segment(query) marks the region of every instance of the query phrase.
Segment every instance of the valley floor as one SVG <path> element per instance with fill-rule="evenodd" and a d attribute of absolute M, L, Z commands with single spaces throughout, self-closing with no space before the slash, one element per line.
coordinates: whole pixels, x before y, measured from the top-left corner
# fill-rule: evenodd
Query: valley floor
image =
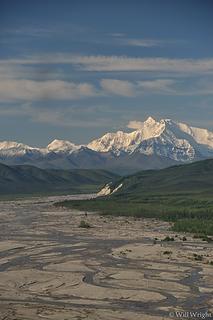
<path fill-rule="evenodd" d="M 101 216 L 94 214 L 79 212 L 72 209 L 54 207 L 52 203 L 68 198 L 63 196 L 11 201 L 2 201 L 0 211 L 0 320 L 36 320 L 41 319 L 62 320 L 79 319 L 100 320 L 146 320 L 182 318 L 178 311 L 201 312 L 210 320 L 213 316 L 213 244 L 197 239 L 193 239 L 191 235 L 176 234 L 170 231 L 169 223 L 152 219 L 136 219 L 128 217 L 121 217 Z M 79 228 L 82 219 L 92 227 L 88 228 Z M 174 237 L 174 241 L 162 241 L 166 236 Z"/>

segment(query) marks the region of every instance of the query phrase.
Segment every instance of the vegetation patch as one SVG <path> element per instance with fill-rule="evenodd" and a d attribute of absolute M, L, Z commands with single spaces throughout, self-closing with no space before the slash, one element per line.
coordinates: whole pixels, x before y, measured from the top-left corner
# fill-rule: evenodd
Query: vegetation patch
<path fill-rule="evenodd" d="M 172 254 L 172 251 L 164 251 L 163 253 L 164 255 L 168 255 Z"/>
<path fill-rule="evenodd" d="M 213 235 L 213 219 L 207 219 L 204 213 L 203 218 L 195 219 L 181 219 L 174 222 L 174 225 L 172 229 L 175 231 L 181 232 L 185 232 L 194 233 L 195 235 L 195 237 L 204 239 L 204 241 L 206 241 L 210 242 L 212 240 L 206 235 Z"/>
<path fill-rule="evenodd" d="M 174 237 L 171 237 L 167 236 L 161 241 L 174 241 L 175 240 Z"/>
<path fill-rule="evenodd" d="M 194 253 L 193 255 L 195 260 L 198 261 L 203 261 L 203 255 L 196 254 Z"/>
<path fill-rule="evenodd" d="M 79 228 L 88 228 L 86 229 L 91 228 L 90 224 L 83 220 L 82 219 L 79 225 Z"/>
<path fill-rule="evenodd" d="M 176 166 L 161 170 L 156 170 L 142 171 L 130 176 L 118 179 L 114 184 L 114 188 L 122 183 L 123 186 L 115 193 L 110 196 L 96 198 L 89 200 L 69 201 L 58 204 L 71 208 L 90 211 L 97 212 L 103 215 L 126 216 L 161 219 L 172 223 L 172 230 L 178 232 L 188 232 L 196 235 L 213 236 L 213 160 L 207 160 L 181 166 Z"/>
<path fill-rule="evenodd" d="M 150 194 L 150 195 L 133 198 L 126 196 L 126 200 L 122 197 L 105 197 L 88 200 L 82 200 L 66 201 L 56 204 L 57 205 L 79 210 L 97 212 L 103 215 L 124 216 L 132 216 L 138 218 L 142 217 L 145 218 L 155 218 L 167 221 L 172 222 L 172 231 L 179 232 L 193 233 L 197 238 L 205 238 L 208 242 L 206 236 L 213 236 L 213 198 L 209 196 L 191 194 L 191 195 L 176 194 L 168 195 L 157 195 Z M 184 205 L 180 206 L 180 202 L 184 203 Z"/>

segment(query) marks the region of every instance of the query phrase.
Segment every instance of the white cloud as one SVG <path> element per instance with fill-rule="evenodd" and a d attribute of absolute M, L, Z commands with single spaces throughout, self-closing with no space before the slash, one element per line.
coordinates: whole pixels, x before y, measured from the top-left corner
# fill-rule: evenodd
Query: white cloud
<path fill-rule="evenodd" d="M 16 59 L 4 59 L 0 60 L 0 69 L 4 67 L 10 69 L 12 65 L 20 68 L 25 66 L 59 64 L 70 64 L 79 70 L 103 72 L 120 72 L 124 71 L 135 72 L 141 71 L 150 72 L 172 73 L 185 75 L 198 74 L 204 74 L 213 73 L 213 58 L 204 59 L 175 59 L 158 57 L 152 58 L 131 57 L 125 56 L 81 56 L 60 53 L 56 54 L 49 54 L 29 56 Z"/>
<path fill-rule="evenodd" d="M 76 65 L 80 69 L 88 71 L 105 71 L 109 72 L 118 71 L 134 71 L 163 72 L 188 73 L 188 74 L 195 73 L 213 73 L 213 59 L 181 59 L 159 58 L 132 58 L 124 56 L 74 56 L 63 60 L 71 63 Z"/>
<path fill-rule="evenodd" d="M 129 97 L 134 96 L 135 94 L 134 84 L 131 82 L 122 80 L 110 79 L 102 79 L 101 82 L 101 86 L 105 92 L 106 91 L 108 93 L 112 93 L 112 94 L 124 96 Z"/>
<path fill-rule="evenodd" d="M 0 111 L 0 116 L 21 117 L 25 117 L 36 123 L 42 123 L 59 126 L 64 127 L 71 127 L 72 125 L 71 118 L 72 120 L 72 114 L 71 110 L 67 110 L 62 108 L 55 109 L 51 108 L 33 107 L 31 103 L 25 103 L 16 108 L 12 106 L 8 106 L 7 108 L 1 108 Z"/>
<path fill-rule="evenodd" d="M 155 79 L 157 80 L 139 81 L 138 82 L 138 87 L 140 87 L 144 92 L 145 93 L 156 93 L 161 94 L 189 96 L 202 95 L 213 95 L 213 83 L 210 79 L 206 80 L 201 80 L 195 81 L 192 83 L 185 82 L 180 80 L 168 79 Z"/>
<path fill-rule="evenodd" d="M 120 32 L 116 33 L 110 33 L 109 35 L 113 37 L 120 38 L 118 37 L 123 37 L 127 34 L 123 33 L 118 33 Z"/>
<path fill-rule="evenodd" d="M 124 45 L 130 46 L 143 47 L 153 47 L 162 46 L 166 44 L 166 42 L 161 40 L 151 39 L 131 39 L 125 38 L 127 39 L 120 39 L 120 41 L 119 42 Z"/>
<path fill-rule="evenodd" d="M 22 100 L 26 100 L 30 101 L 35 100 L 41 100 L 45 99 L 50 100 L 62 100 L 79 99 L 98 95 L 95 89 L 91 84 L 85 83 L 74 83 L 57 80 L 40 81 L 26 80 L 15 80 L 11 79 L 9 80 L 0 80 L 0 97 L 1 101 L 5 101 Z"/>
<path fill-rule="evenodd" d="M 127 125 L 128 128 L 137 130 L 142 128 L 143 122 L 139 121 L 131 120 L 133 121 L 129 121 L 129 123 Z"/>
<path fill-rule="evenodd" d="M 176 59 L 154 58 L 133 58 L 114 56 L 76 56 L 59 54 L 57 55 L 46 55 L 42 57 L 27 57 L 22 59 L 0 60 L 0 101 L 12 101 L 21 100 L 25 101 L 42 100 L 67 100 L 78 99 L 108 95 L 117 95 L 125 97 L 135 97 L 148 93 L 175 95 L 213 95 L 212 77 L 213 69 L 213 59 Z M 100 87 L 94 85 L 90 83 L 75 83 L 71 81 L 56 80 L 64 77 L 63 69 L 52 67 L 47 65 L 56 63 L 71 64 L 77 69 L 92 71 L 142 71 L 151 73 L 156 73 L 156 79 L 152 80 L 131 81 L 127 79 L 121 79 L 105 78 L 100 81 Z M 167 78 L 162 77 L 163 72 L 167 72 Z M 195 73 L 199 73 L 200 81 L 197 77 Z M 178 73 L 183 79 L 177 78 Z M 191 78 L 184 77 L 184 75 L 190 76 Z"/>
<path fill-rule="evenodd" d="M 106 95 L 110 96 L 115 95 L 126 97 L 137 97 L 147 94 L 181 95 L 213 95 L 213 83 L 210 81 L 199 81 L 189 85 L 183 81 L 171 79 L 161 79 L 137 81 L 132 81 L 113 79 L 104 79 L 100 80 L 100 88 L 96 87 L 92 84 L 88 83 L 75 83 L 66 81 L 56 80 L 37 81 L 33 80 L 27 80 L 8 78 L 4 79 L 0 77 L 0 101 L 28 101 L 51 100 L 74 100 L 83 99 L 91 97 L 98 97 Z"/>
<path fill-rule="evenodd" d="M 175 59 L 158 57 L 154 58 L 147 58 L 120 56 L 79 56 L 59 53 L 57 54 L 49 54 L 34 56 L 29 56 L 17 59 L 8 59 L 0 60 L 0 65 L 18 65 L 51 64 L 69 64 L 74 65 L 77 69 L 89 71 L 104 71 L 108 72 L 119 71 L 128 71 L 165 72 L 170 72 L 186 74 L 199 73 L 213 73 L 213 58 L 203 59 Z"/>
<path fill-rule="evenodd" d="M 138 88 L 140 88 L 144 91 L 150 91 L 158 93 L 164 92 L 165 93 L 175 93 L 175 88 L 174 90 L 171 86 L 176 84 L 177 81 L 172 79 L 157 79 L 153 80 L 139 81 L 137 82 Z"/>
<path fill-rule="evenodd" d="M 122 96 L 131 97 L 135 96 L 139 96 L 145 93 L 149 93 L 170 94 L 174 94 L 176 93 L 175 89 L 170 86 L 175 85 L 176 81 L 172 79 L 160 79 L 134 82 L 121 80 L 111 79 L 102 79 L 101 82 L 101 86 L 105 93 L 109 93 Z"/>
<path fill-rule="evenodd" d="M 180 80 L 168 79 L 160 79 L 137 81 L 128 81 L 112 79 L 101 79 L 101 86 L 104 91 L 104 93 L 109 94 L 113 94 L 122 96 L 127 97 L 132 97 L 141 96 L 145 94 L 151 94 L 172 95 L 181 96 L 209 95 L 213 95 L 213 82 L 209 80 L 203 81 L 199 80 L 192 83 L 188 83 Z"/>
<path fill-rule="evenodd" d="M 148 47 L 146 48 L 153 47 L 159 47 L 184 44 L 186 42 L 182 40 L 167 40 L 157 39 L 139 38 L 121 38 L 123 39 L 118 39 L 117 43 L 122 45 L 140 47 Z"/>
<path fill-rule="evenodd" d="M 27 102 L 22 104 L 8 104 L 0 106 L 0 117 L 5 117 L 25 118 L 30 121 L 34 123 L 39 123 L 48 124 L 53 126 L 69 128 L 73 127 L 94 128 L 102 128 L 105 126 L 112 126 L 111 112 L 107 117 L 102 114 L 103 110 L 106 110 L 107 107 L 110 108 L 113 114 L 114 110 L 111 106 L 95 106 L 90 107 L 86 106 L 71 105 L 67 106 L 59 106 L 55 107 L 49 106 L 37 106 L 32 102 Z"/>

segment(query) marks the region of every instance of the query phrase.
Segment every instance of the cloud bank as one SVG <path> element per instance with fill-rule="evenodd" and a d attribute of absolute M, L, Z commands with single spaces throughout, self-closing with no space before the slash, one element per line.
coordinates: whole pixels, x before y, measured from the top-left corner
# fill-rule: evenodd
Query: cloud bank
<path fill-rule="evenodd" d="M 109 93 L 119 95 L 126 97 L 131 97 L 136 95 L 135 88 L 134 84 L 132 82 L 128 81 L 112 79 L 102 79 L 100 83 L 103 90 L 107 93 Z"/>
<path fill-rule="evenodd" d="M 57 53 L 59 54 L 49 54 L 33 56 L 29 56 L 17 59 L 8 59 L 0 60 L 0 66 L 5 64 L 9 65 L 13 64 L 19 65 L 48 64 L 72 64 L 77 70 L 106 72 L 129 71 L 135 72 L 139 71 L 158 72 L 190 73 L 213 73 L 213 58 L 199 59 L 176 59 L 157 57 L 153 58 L 139 57 L 115 56 L 89 56 L 75 55 L 63 54 Z"/>
<path fill-rule="evenodd" d="M 14 80 L 10 79 L 11 80 L 0 80 L 0 101 L 26 100 L 30 101 L 37 100 L 68 100 L 84 98 L 89 97 L 93 97 L 97 95 L 97 93 L 93 85 L 86 83 L 79 83 L 79 84 L 57 80 L 39 81 L 15 79 Z"/>
<path fill-rule="evenodd" d="M 181 59 L 159 58 L 134 58 L 123 56 L 74 56 L 63 60 L 69 63 L 75 64 L 77 68 L 88 71 L 100 71 L 104 72 L 123 71 L 133 71 L 137 72 L 139 71 L 162 72 L 189 73 L 213 73 L 213 59 Z"/>

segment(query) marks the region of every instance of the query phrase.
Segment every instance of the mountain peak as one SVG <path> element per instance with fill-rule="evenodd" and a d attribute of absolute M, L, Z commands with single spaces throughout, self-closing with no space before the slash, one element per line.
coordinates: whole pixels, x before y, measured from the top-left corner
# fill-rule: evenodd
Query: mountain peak
<path fill-rule="evenodd" d="M 153 154 L 177 161 L 191 161 L 197 157 L 210 157 L 213 153 L 213 133 L 208 131 L 208 130 L 191 127 L 187 125 L 176 122 L 168 118 L 162 119 L 159 122 L 152 117 L 150 115 L 144 122 L 136 121 L 132 121 L 133 124 L 136 130 L 129 133 L 122 132 L 110 133 L 106 134 L 102 137 L 91 142 L 88 147 L 97 152 L 111 152 L 117 156 L 123 153 L 132 154 L 136 152 L 147 155 Z"/>
<path fill-rule="evenodd" d="M 20 143 L 13 141 L 3 141 L 1 142 L 0 143 L 0 149 L 14 149 L 12 148 L 18 149 L 16 148 L 23 149 L 30 149 L 31 147 L 22 143 Z"/>
<path fill-rule="evenodd" d="M 32 147 L 28 145 L 21 143 L 13 141 L 1 141 L 0 144 L 0 158 L 2 155 L 3 159 L 5 157 L 17 157 L 22 156 L 30 152 L 35 154 L 41 151 L 42 153 L 43 151 L 43 150 L 38 148 Z"/>
<path fill-rule="evenodd" d="M 157 122 L 153 117 L 149 116 L 144 122 L 146 124 L 155 124 Z"/>
<path fill-rule="evenodd" d="M 78 146 L 71 142 L 66 140 L 64 140 L 54 139 L 47 147 L 47 148 L 49 151 L 60 152 L 72 152 L 79 149 L 82 146 Z"/>

